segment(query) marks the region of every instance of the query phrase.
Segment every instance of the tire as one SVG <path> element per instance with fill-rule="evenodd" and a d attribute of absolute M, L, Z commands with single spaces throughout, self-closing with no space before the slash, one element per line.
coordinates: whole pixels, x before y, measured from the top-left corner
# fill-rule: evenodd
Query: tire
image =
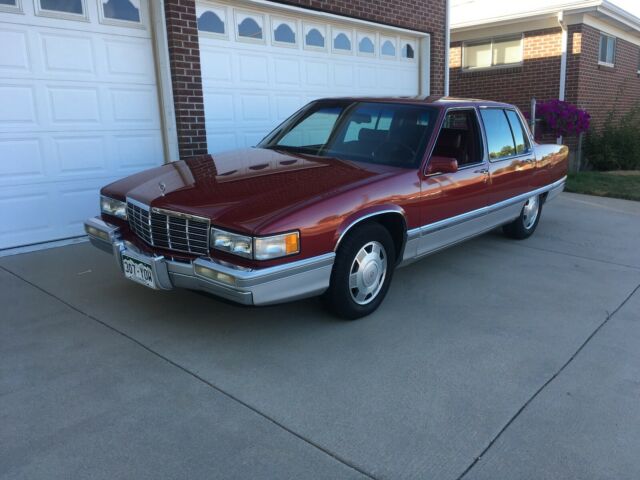
<path fill-rule="evenodd" d="M 503 226 L 503 231 L 505 235 L 511 238 L 519 240 L 525 239 L 531 236 L 536 229 L 541 217 L 543 201 L 542 197 L 538 195 L 529 198 L 523 207 L 519 217 L 511 223 Z"/>
<path fill-rule="evenodd" d="M 377 309 L 384 299 L 392 279 L 396 261 L 396 254 L 394 244 L 390 234 L 382 225 L 375 223 L 368 223 L 357 227 L 343 239 L 337 252 L 331 276 L 329 289 L 323 294 L 323 302 L 330 312 L 343 319 L 354 320 L 369 315 Z"/>

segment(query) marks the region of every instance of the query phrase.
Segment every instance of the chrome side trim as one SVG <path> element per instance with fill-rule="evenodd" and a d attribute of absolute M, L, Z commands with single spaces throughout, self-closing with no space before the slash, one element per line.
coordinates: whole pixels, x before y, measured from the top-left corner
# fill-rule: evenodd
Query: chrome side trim
<path fill-rule="evenodd" d="M 373 217 L 385 214 L 392 213 L 396 214 L 401 216 L 403 220 L 405 225 L 407 225 L 406 218 L 404 214 L 401 211 L 388 209 L 386 210 L 378 211 L 367 214 L 357 219 L 347 226 L 347 227 L 340 235 L 336 244 L 334 248 L 334 252 L 337 251 L 341 241 L 351 228 L 363 221 Z"/>
<path fill-rule="evenodd" d="M 430 233 L 435 232 L 490 213 L 510 206 L 517 203 L 524 201 L 532 196 L 542 194 L 558 188 L 563 188 L 567 178 L 566 176 L 552 184 L 537 189 L 497 203 L 453 217 L 412 229 L 407 232 L 408 239 L 412 239 Z"/>

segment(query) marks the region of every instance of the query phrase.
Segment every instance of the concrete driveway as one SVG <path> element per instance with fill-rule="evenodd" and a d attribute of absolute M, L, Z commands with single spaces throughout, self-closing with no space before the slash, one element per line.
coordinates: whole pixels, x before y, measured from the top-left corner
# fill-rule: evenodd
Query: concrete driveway
<path fill-rule="evenodd" d="M 493 232 L 398 271 L 386 301 L 376 314 L 356 322 L 337 321 L 322 310 L 317 299 L 261 309 L 239 307 L 188 291 L 154 292 L 120 278 L 112 258 L 84 244 L 0 258 L 0 477 L 15 479 L 87 478 L 380 479 L 640 479 L 640 203 L 565 194 L 546 207 L 536 235 L 519 243 Z"/>

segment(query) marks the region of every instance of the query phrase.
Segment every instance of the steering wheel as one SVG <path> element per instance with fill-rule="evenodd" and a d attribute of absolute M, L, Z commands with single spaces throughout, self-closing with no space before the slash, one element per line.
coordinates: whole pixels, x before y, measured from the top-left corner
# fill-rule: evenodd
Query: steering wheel
<path fill-rule="evenodd" d="M 398 141 L 389 140 L 379 145 L 373 152 L 373 159 L 375 160 L 382 159 L 380 160 L 390 159 L 399 161 L 399 163 L 412 163 L 416 155 L 416 151 L 408 145 Z"/>

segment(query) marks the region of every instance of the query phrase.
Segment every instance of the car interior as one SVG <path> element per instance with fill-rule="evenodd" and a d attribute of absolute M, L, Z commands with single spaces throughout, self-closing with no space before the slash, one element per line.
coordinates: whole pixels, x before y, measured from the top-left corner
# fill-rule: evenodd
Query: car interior
<path fill-rule="evenodd" d="M 482 162 L 484 156 L 482 150 L 482 144 L 480 140 L 480 132 L 476 114 L 474 110 L 455 110 L 448 113 L 435 145 L 433 155 L 454 158 L 457 160 L 459 168 Z"/>

